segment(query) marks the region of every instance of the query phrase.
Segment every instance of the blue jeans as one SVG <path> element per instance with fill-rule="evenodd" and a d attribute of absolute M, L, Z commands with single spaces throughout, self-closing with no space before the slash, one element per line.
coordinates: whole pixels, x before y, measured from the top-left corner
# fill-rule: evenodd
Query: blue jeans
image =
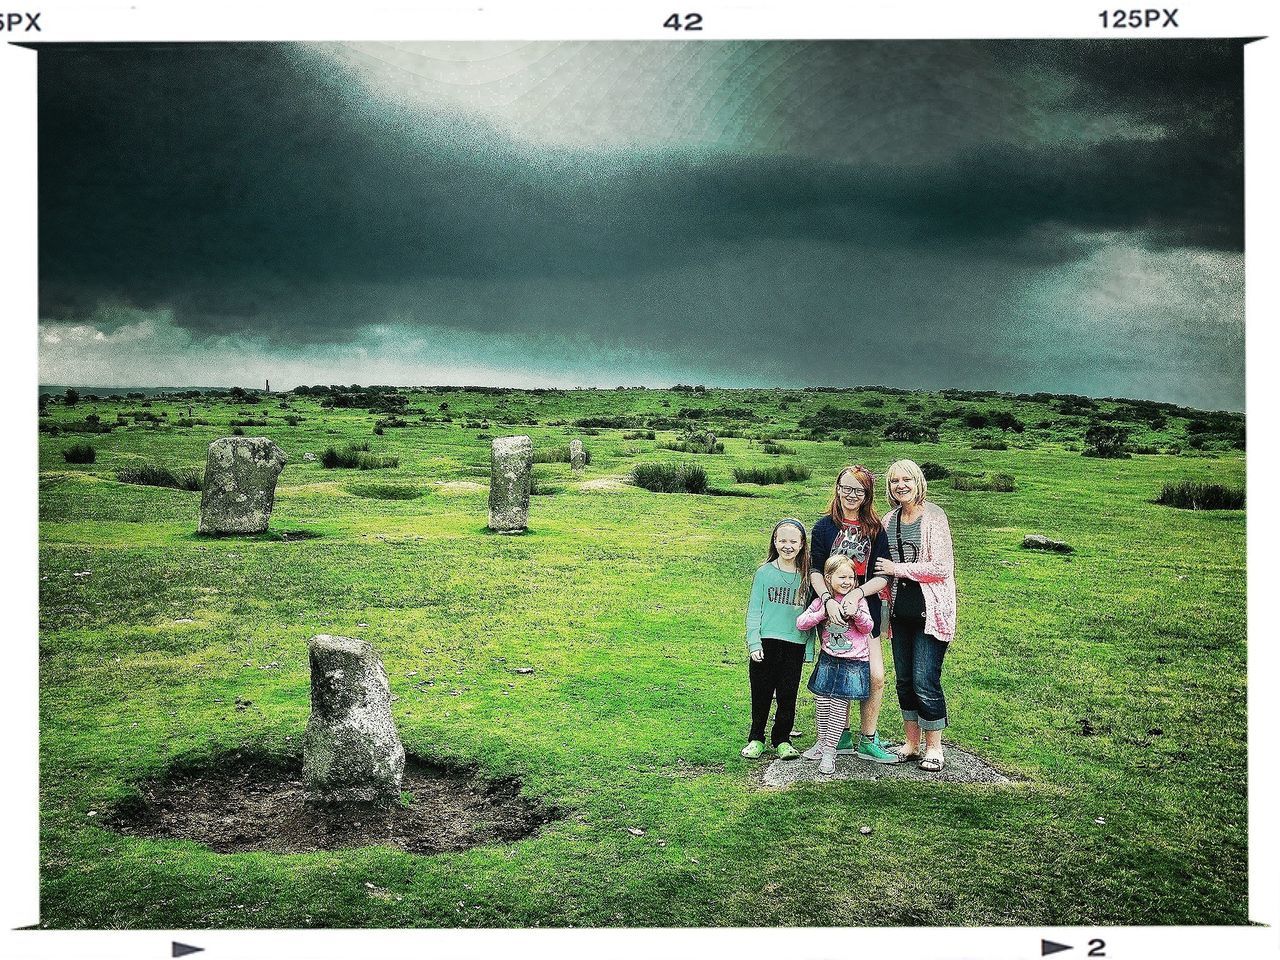
<path fill-rule="evenodd" d="M 904 720 L 918 722 L 922 730 L 942 730 L 948 724 L 945 698 L 940 682 L 942 663 L 949 645 L 925 632 L 922 619 L 906 625 L 894 619 L 892 626 L 892 647 L 897 695 Z"/>

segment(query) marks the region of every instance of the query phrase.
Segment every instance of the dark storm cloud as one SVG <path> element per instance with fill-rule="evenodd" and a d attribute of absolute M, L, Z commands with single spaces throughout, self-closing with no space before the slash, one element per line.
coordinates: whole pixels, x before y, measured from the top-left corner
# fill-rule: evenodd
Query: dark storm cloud
<path fill-rule="evenodd" d="M 1038 264 L 1070 263 L 1091 250 L 1087 234 L 1126 232 L 1150 248 L 1185 245 L 1236 251 L 1242 244 L 1242 167 L 1239 154 L 1239 44 L 1202 44 L 1188 60 L 1096 45 L 991 44 L 1012 70 L 1044 70 L 1065 81 L 1043 106 L 1080 114 L 1094 108 L 1170 129 L 1165 137 L 992 144 L 905 171 L 890 159 L 858 166 L 809 158 L 681 151 L 571 152 L 519 147 L 482 123 L 373 102 L 342 75 L 328 75 L 276 45 L 42 48 L 40 53 L 41 313 L 48 320 L 88 318 L 102 304 L 173 308 L 175 322 L 199 335 L 249 331 L 283 342 L 342 342 L 363 324 L 406 319 L 450 324 L 438 287 L 503 280 L 621 281 L 777 242 L 814 242 L 852 251 L 870 244 Z M 519 321 L 514 315 L 462 320 L 495 326 Z M 859 45 L 847 44 L 841 54 L 856 58 Z"/>

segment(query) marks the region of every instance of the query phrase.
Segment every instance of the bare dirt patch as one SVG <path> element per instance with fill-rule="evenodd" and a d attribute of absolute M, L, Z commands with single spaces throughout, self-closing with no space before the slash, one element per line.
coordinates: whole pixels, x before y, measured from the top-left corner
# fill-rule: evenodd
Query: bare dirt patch
<path fill-rule="evenodd" d="M 472 481 L 438 481 L 434 484 L 443 492 L 465 492 L 483 490 L 488 490 L 488 485 Z"/>
<path fill-rule="evenodd" d="M 396 847 L 412 853 L 431 854 L 523 839 L 562 814 L 521 796 L 519 781 L 485 779 L 472 771 L 440 767 L 414 757 L 407 758 L 401 806 L 383 807 L 350 804 L 316 807 L 305 802 L 301 774 L 301 759 L 238 750 L 200 763 L 177 764 L 163 777 L 138 785 L 138 794 L 121 803 L 102 825 L 130 835 L 191 840 L 223 853 L 249 851 L 306 852 L 378 845 Z"/>
<path fill-rule="evenodd" d="M 976 784 L 1007 784 L 1015 782 L 1015 778 L 1000 771 L 975 755 L 947 743 L 945 750 L 945 765 L 943 770 L 935 773 L 923 772 L 915 762 L 884 764 L 865 761 L 853 756 L 837 757 L 835 774 L 823 775 L 817 772 L 818 762 L 801 759 L 788 761 L 776 760 L 764 768 L 761 777 L 764 787 L 781 788 L 804 782 L 822 783 L 833 780 L 870 780 L 891 779 Z M 890 750 L 895 745 L 885 744 Z"/>
<path fill-rule="evenodd" d="M 620 476 L 608 476 L 596 478 L 582 482 L 579 486 L 580 491 L 617 491 L 629 489 L 632 485 L 626 483 L 626 475 Z"/>

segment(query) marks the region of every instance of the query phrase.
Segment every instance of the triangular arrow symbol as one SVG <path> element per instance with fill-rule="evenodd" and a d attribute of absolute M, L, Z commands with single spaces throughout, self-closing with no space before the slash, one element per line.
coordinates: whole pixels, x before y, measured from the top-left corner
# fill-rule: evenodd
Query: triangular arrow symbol
<path fill-rule="evenodd" d="M 172 957 L 176 958 L 181 957 L 198 952 L 202 952 L 204 948 L 197 947 L 182 943 L 176 942 L 172 942 Z"/>
<path fill-rule="evenodd" d="M 1045 956 L 1073 949 L 1072 946 L 1042 939 L 1041 944 L 1041 955 Z"/>

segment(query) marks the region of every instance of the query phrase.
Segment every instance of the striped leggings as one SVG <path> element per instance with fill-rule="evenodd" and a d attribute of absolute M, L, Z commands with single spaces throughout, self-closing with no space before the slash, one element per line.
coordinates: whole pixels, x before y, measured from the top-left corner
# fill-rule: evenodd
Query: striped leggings
<path fill-rule="evenodd" d="M 820 696 L 815 694 L 814 699 L 819 745 L 824 749 L 835 750 L 843 731 L 849 724 L 850 705 L 851 701 Z"/>

